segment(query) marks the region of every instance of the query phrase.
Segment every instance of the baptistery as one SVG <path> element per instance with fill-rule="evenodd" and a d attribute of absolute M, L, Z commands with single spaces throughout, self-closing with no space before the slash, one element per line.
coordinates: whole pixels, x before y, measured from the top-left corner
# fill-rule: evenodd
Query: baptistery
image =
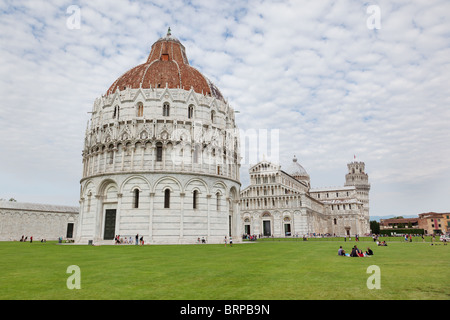
<path fill-rule="evenodd" d="M 234 111 L 220 91 L 205 75 L 189 64 L 185 48 L 181 42 L 171 34 L 170 30 L 153 44 L 147 60 L 126 72 L 113 82 L 103 95 L 95 100 L 86 132 L 82 154 L 83 168 L 80 190 L 80 214 L 76 237 L 77 243 L 113 243 L 115 239 L 128 243 L 135 243 L 136 236 L 143 239 L 145 243 L 196 243 L 200 239 L 208 243 L 218 243 L 231 236 L 238 240 L 240 232 L 238 206 L 240 185 L 239 140 Z"/>

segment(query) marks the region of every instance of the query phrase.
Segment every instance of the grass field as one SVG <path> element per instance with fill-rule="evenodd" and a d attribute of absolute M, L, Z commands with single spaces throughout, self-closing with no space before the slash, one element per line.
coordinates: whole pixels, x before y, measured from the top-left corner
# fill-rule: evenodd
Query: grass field
<path fill-rule="evenodd" d="M 21 300 L 38 299 L 57 300 L 117 299 L 174 300 L 335 300 L 359 299 L 446 300 L 450 298 L 449 279 L 450 245 L 432 245 L 420 242 L 406 243 L 399 241 L 388 242 L 388 247 L 377 247 L 370 241 L 351 242 L 335 241 L 319 241 L 260 241 L 249 243 L 235 244 L 231 247 L 222 245 L 147 245 L 143 246 L 125 245 L 105 246 L 69 245 L 59 245 L 55 243 L 42 243 L 0 242 L 0 300 Z M 339 257 L 336 252 L 341 244 L 348 253 L 354 244 L 365 250 L 369 246 L 374 250 L 374 256 L 366 258 Z M 66 283 L 71 274 L 66 272 L 70 265 L 77 265 L 80 269 L 81 289 L 68 290 Z M 372 265 L 378 266 L 380 271 L 381 288 L 369 290 L 366 283 L 372 273 L 367 273 L 367 268 Z"/>

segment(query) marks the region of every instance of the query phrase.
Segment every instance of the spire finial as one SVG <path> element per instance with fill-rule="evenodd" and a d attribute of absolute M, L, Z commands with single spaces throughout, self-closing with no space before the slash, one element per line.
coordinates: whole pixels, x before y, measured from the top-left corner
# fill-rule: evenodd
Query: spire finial
<path fill-rule="evenodd" d="M 167 36 L 171 36 L 171 30 L 169 26 L 167 33 Z"/>

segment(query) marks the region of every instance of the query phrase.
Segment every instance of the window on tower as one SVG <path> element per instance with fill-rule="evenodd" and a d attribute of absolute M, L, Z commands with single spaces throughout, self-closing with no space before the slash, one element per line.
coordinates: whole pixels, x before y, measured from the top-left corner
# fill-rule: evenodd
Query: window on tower
<path fill-rule="evenodd" d="M 156 147 L 156 160 L 157 162 L 161 162 L 162 160 L 162 152 L 163 154 L 162 144 L 160 143 L 158 143 Z"/>
<path fill-rule="evenodd" d="M 163 106 L 163 116 L 169 116 L 170 114 L 170 107 L 169 103 L 164 103 Z"/>
<path fill-rule="evenodd" d="M 135 188 L 137 189 L 134 189 L 134 208 L 138 208 L 139 206 L 139 189 Z"/>
<path fill-rule="evenodd" d="M 194 190 L 193 195 L 193 209 L 197 209 L 197 203 L 198 191 L 196 190 Z"/>
<path fill-rule="evenodd" d="M 114 149 L 113 151 L 114 146 L 112 145 L 110 145 L 109 148 L 109 164 L 113 164 L 114 160 Z"/>
<path fill-rule="evenodd" d="M 137 115 L 138 117 L 142 117 L 143 115 L 143 108 L 144 108 L 142 103 L 139 103 L 137 106 Z"/>
<path fill-rule="evenodd" d="M 216 194 L 216 209 L 219 213 L 220 211 L 220 194 L 218 191 Z M 247 201 L 247 205 L 248 207 L 248 203 Z"/>
<path fill-rule="evenodd" d="M 191 104 L 188 108 L 188 118 L 191 119 L 194 117 L 194 106 L 192 105 Z"/>
<path fill-rule="evenodd" d="M 197 144 L 194 148 L 193 155 L 193 160 L 194 164 L 198 164 L 199 162 L 199 155 L 201 152 L 200 148 L 202 148 L 198 145 Z"/>
<path fill-rule="evenodd" d="M 115 106 L 113 114 L 113 119 L 119 119 L 119 106 Z"/>
<path fill-rule="evenodd" d="M 170 208 L 170 189 L 165 189 L 164 194 L 164 208 Z"/>

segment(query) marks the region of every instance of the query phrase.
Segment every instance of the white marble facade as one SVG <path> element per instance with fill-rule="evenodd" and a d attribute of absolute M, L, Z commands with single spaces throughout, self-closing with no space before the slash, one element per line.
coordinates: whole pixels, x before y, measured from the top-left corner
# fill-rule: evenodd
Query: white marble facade
<path fill-rule="evenodd" d="M 80 220 L 78 242 L 105 240 L 105 210 L 116 210 L 115 234 L 128 237 L 139 234 L 152 243 L 193 243 L 200 237 L 206 237 L 209 242 L 222 241 L 225 236 L 230 236 L 229 230 L 237 216 L 237 202 L 239 195 L 239 137 L 234 121 L 234 110 L 222 101 L 190 91 L 166 88 L 162 89 L 135 89 L 117 93 L 107 98 L 97 100 L 94 106 L 90 125 L 87 130 L 83 155 L 83 177 L 81 181 Z M 166 189 L 170 190 L 170 208 L 164 207 Z M 113 117 L 111 109 L 120 108 L 120 117 Z M 170 112 L 168 116 L 163 115 L 163 105 L 169 106 Z M 136 110 L 143 105 L 143 116 L 137 116 Z M 195 111 L 191 119 L 188 113 L 189 107 Z M 195 190 L 196 208 L 192 208 Z M 237 236 L 237 231 L 232 228 L 231 234 Z M 139 202 L 136 208 L 136 196 Z"/>
<path fill-rule="evenodd" d="M 64 239 L 72 239 L 77 225 L 79 208 L 77 207 L 39 204 L 4 201 L 0 201 L 0 241 L 19 241 L 24 236 L 29 241 L 32 236 L 34 241 L 49 240 L 56 240 L 61 237 Z"/>
<path fill-rule="evenodd" d="M 367 174 L 364 173 L 364 162 L 349 162 L 349 172 L 346 177 L 346 186 L 310 189 L 310 178 L 306 171 L 297 161 L 295 156 L 291 165 L 285 172 L 277 165 L 264 160 L 249 169 L 250 177 L 250 185 L 241 191 L 240 203 L 241 229 L 244 235 L 251 235 L 275 237 L 298 236 L 298 237 L 323 235 L 340 236 L 347 236 L 362 235 L 370 232 L 369 219 L 369 193 L 370 187 Z"/>
<path fill-rule="evenodd" d="M 106 210 L 115 210 L 114 234 L 127 239 L 130 237 L 134 240 L 136 234 L 143 236 L 146 243 L 196 243 L 198 238 L 205 238 L 208 243 L 217 243 L 223 241 L 224 236 L 229 236 L 230 229 L 234 230 L 238 225 L 237 218 L 237 205 L 239 185 L 233 181 L 224 181 L 220 177 L 199 175 L 189 173 L 183 174 L 162 173 L 131 173 L 127 175 L 104 175 L 87 179 L 83 184 L 83 190 L 82 205 L 80 209 L 81 219 L 77 242 L 86 243 L 90 240 L 97 242 L 110 239 L 111 235 L 105 235 Z M 230 231 L 234 237 L 237 232 Z M 136 201 L 136 193 L 140 198 Z M 169 193 L 169 200 L 165 199 Z"/>
<path fill-rule="evenodd" d="M 146 243 L 196 243 L 199 237 L 210 243 L 222 242 L 225 236 L 239 238 L 238 205 L 240 185 L 239 160 L 239 136 L 235 121 L 235 112 L 222 96 L 218 89 L 197 72 L 191 81 L 201 81 L 209 93 L 168 85 L 143 87 L 132 83 L 127 73 L 116 81 L 117 88 L 94 101 L 91 119 L 86 130 L 83 154 L 83 176 L 81 180 L 80 215 L 77 236 L 78 243 L 111 241 L 115 235 L 134 239 L 137 233 Z M 180 77 L 179 82 L 188 81 L 181 76 L 189 77 L 193 71 L 185 72 L 179 65 L 187 63 L 184 47 L 169 34 L 164 38 L 159 39 L 152 47 L 151 57 L 156 56 L 155 60 L 141 67 L 144 76 L 149 69 L 156 73 L 178 67 L 172 77 Z M 163 67 L 153 70 L 154 65 Z"/>

